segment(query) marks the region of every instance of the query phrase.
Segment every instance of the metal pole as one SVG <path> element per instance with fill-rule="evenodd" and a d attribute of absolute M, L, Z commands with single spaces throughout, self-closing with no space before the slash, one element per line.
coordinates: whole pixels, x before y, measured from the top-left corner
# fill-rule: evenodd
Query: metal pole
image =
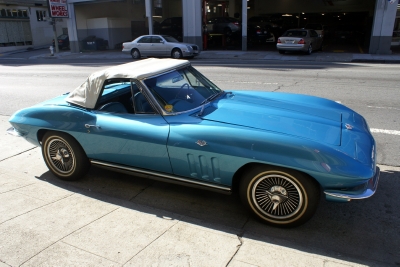
<path fill-rule="evenodd" d="M 242 30 L 242 49 L 243 51 L 247 51 L 247 0 L 242 0 L 242 26 L 241 24 Z"/>
<path fill-rule="evenodd" d="M 56 53 L 59 53 L 58 41 L 57 39 L 56 26 L 56 22 L 55 18 L 52 18 L 53 32 L 54 44 Z"/>
<path fill-rule="evenodd" d="M 153 17 L 152 19 L 153 13 L 153 4 L 151 0 L 145 0 L 145 9 L 146 15 L 148 19 L 149 35 L 152 35 L 153 33 Z"/>

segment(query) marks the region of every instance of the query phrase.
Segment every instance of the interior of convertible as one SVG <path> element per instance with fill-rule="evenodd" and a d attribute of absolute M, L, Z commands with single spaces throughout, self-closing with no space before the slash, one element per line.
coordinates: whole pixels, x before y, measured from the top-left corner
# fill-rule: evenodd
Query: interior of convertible
<path fill-rule="evenodd" d="M 182 112 L 194 109 L 202 105 L 207 98 L 221 92 L 221 90 L 192 67 L 186 67 L 181 69 L 168 72 L 161 75 L 144 80 L 146 86 L 148 91 L 142 92 L 134 81 L 125 78 L 109 79 L 104 82 L 102 93 L 96 106 L 97 111 L 111 113 L 151 114 L 156 114 L 155 102 L 168 113 L 173 113 Z"/>

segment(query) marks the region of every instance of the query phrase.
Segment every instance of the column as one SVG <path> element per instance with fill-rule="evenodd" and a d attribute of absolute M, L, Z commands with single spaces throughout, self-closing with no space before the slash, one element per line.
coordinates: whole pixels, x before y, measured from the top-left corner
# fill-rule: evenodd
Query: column
<path fill-rule="evenodd" d="M 201 10 L 202 10 L 201 0 L 182 0 L 182 12 L 183 16 L 182 20 L 183 26 L 183 42 L 197 44 L 200 50 L 203 50 L 202 39 L 202 14 Z"/>
<path fill-rule="evenodd" d="M 242 36 L 242 49 L 243 51 L 247 51 L 247 0 L 242 0 Z"/>
<path fill-rule="evenodd" d="M 68 33 L 70 45 L 70 49 L 71 53 L 79 53 L 80 51 L 79 40 L 78 42 L 77 27 L 75 13 L 75 8 L 73 3 L 69 3 L 68 6 L 69 18 L 67 21 Z"/>
<path fill-rule="evenodd" d="M 370 41 L 369 54 L 392 54 L 390 49 L 393 31 L 394 23 L 396 16 L 398 0 L 393 1 L 383 0 L 376 0 L 376 5 L 373 24 L 372 28 L 372 32 Z"/>

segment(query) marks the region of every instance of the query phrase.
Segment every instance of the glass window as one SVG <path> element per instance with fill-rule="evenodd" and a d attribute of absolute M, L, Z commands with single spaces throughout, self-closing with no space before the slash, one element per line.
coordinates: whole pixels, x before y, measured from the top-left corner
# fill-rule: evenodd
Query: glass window
<path fill-rule="evenodd" d="M 287 31 L 281 36 L 288 37 L 306 37 L 307 35 L 307 31 L 301 31 L 296 30 L 292 31 Z"/>
<path fill-rule="evenodd" d="M 187 67 L 182 69 L 173 71 L 144 81 L 147 87 L 159 104 L 165 111 L 173 113 L 176 112 L 182 112 L 194 109 L 200 106 L 207 101 L 208 98 L 212 96 L 217 96 L 223 92 L 223 91 L 192 67 Z"/>
<path fill-rule="evenodd" d="M 36 12 L 37 20 L 40 21 L 44 21 L 46 18 L 46 11 L 37 10 Z"/>
<path fill-rule="evenodd" d="M 180 42 L 178 40 L 171 36 L 163 36 L 164 39 L 168 42 Z"/>
<path fill-rule="evenodd" d="M 160 37 L 154 36 L 152 38 L 152 43 L 161 43 L 163 41 Z"/>
<path fill-rule="evenodd" d="M 151 37 L 149 36 L 144 36 L 146 37 L 142 37 L 138 42 L 139 43 L 151 43 Z"/>

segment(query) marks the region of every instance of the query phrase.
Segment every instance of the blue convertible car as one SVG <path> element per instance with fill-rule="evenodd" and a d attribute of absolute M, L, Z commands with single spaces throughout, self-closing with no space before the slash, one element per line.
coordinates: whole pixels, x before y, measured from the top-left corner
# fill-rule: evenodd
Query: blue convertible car
<path fill-rule="evenodd" d="M 209 189 L 227 193 L 238 192 L 246 207 L 262 220 L 274 226 L 289 227 L 299 225 L 310 219 L 315 212 L 322 191 L 328 200 L 342 202 L 370 197 L 376 192 L 379 176 L 379 169 L 376 165 L 376 146 L 365 119 L 354 111 L 336 102 L 312 96 L 291 94 L 248 91 L 223 91 L 195 69 L 185 60 L 152 58 L 109 68 L 93 73 L 83 84 L 71 92 L 17 112 L 9 119 L 12 126 L 8 131 L 42 148 L 44 160 L 51 172 L 62 180 L 74 180 L 84 176 L 92 165 L 125 172 L 140 173 L 150 178 Z"/>

